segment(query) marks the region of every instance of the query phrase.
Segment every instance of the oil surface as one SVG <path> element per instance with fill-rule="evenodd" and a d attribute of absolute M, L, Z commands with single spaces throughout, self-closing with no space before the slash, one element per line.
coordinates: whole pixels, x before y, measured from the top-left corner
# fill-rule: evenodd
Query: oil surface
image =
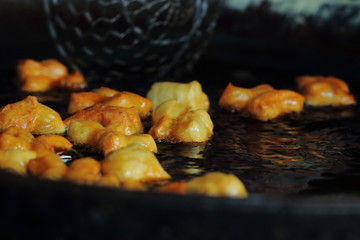
<path fill-rule="evenodd" d="M 350 107 L 334 108 L 330 107 L 314 108 L 307 107 L 303 113 L 286 116 L 267 122 L 261 122 L 243 116 L 239 113 L 226 112 L 222 110 L 214 110 L 211 114 L 215 126 L 214 130 L 215 134 L 207 144 L 198 146 L 182 145 L 159 144 L 160 153 L 159 157 L 168 172 L 177 178 L 185 178 L 211 171 L 221 171 L 236 174 L 245 184 L 250 192 L 276 194 L 317 193 L 326 193 L 355 192 L 360 189 L 357 183 L 349 180 L 357 176 L 360 177 L 360 150 L 359 118 L 356 107 Z"/>
<path fill-rule="evenodd" d="M 279 194 L 283 195 L 306 194 L 360 194 L 360 188 L 360 130 L 360 120 L 358 107 L 354 106 L 342 107 L 306 107 L 301 114 L 292 114 L 267 122 L 256 121 L 237 112 L 229 112 L 219 109 L 210 95 L 212 106 L 210 114 L 214 124 L 214 135 L 208 143 L 197 145 L 158 143 L 159 154 L 157 156 L 162 165 L 175 180 L 185 180 L 212 171 L 219 171 L 236 174 L 245 184 L 250 193 Z M 47 93 L 35 94 L 41 102 L 58 111 L 65 118 L 66 114 L 69 92 L 59 91 L 52 91 Z M 23 98 L 26 94 L 18 92 L 14 86 L 9 85 L 2 89 L 1 100 L 1 106 L 18 101 Z M 84 149 L 78 149 L 69 153 L 64 153 L 62 157 L 65 162 L 70 162 L 75 158 L 89 154 L 100 160 L 101 156 L 95 152 Z M 149 128 L 150 120 L 148 119 L 144 122 L 145 128 Z"/>

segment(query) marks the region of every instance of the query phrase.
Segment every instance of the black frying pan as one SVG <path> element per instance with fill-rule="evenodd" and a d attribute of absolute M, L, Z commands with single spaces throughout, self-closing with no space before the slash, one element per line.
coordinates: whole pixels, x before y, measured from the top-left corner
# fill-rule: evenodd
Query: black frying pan
<path fill-rule="evenodd" d="M 306 108 L 302 114 L 294 114 L 266 123 L 255 121 L 237 114 L 224 111 L 217 106 L 217 101 L 227 82 L 249 87 L 261 83 L 270 83 L 279 88 L 295 89 L 294 77 L 300 74 L 316 74 L 335 75 L 346 78 L 358 100 L 359 89 L 356 82 L 358 65 L 356 46 L 357 29 L 347 28 L 341 36 L 334 30 L 330 30 L 331 24 L 320 25 L 310 21 L 295 28 L 287 24 L 287 17 L 271 13 L 265 4 L 240 10 L 224 9 L 214 38 L 202 60 L 195 67 L 196 71 L 188 75 L 200 80 L 210 97 L 212 107 L 210 112 L 215 124 L 215 136 L 204 146 L 159 144 L 159 160 L 175 180 L 186 179 L 211 171 L 233 172 L 242 179 L 250 192 L 250 196 L 247 200 L 170 195 L 147 192 L 133 192 L 116 189 L 78 186 L 70 183 L 45 181 L 1 172 L 0 179 L 2 215 L 1 228 L 4 236 L 21 239 L 35 237 L 58 239 L 120 238 L 203 239 L 274 238 L 307 238 L 332 239 L 357 238 L 359 231 L 356 224 L 359 217 L 359 188 L 357 183 L 359 176 L 359 107 L 327 108 Z M 36 8 L 31 8 L 33 3 L 25 0 L 21 6 L 6 0 L 7 16 L 14 26 L 2 22 L 1 27 L 7 33 L 1 44 L 3 51 L 1 79 L 4 86 L 1 90 L 1 104 L 20 100 L 25 94 L 18 92 L 13 82 L 14 74 L 11 70 L 19 58 L 44 58 L 58 56 L 45 29 L 44 18 Z M 52 98 L 41 94 L 45 103 L 64 114 L 67 102 L 66 92 L 51 92 Z M 119 82 L 111 81 L 107 86 L 145 94 L 150 84 L 146 82 L 123 82 L 119 87 Z M 354 39 L 349 44 L 337 45 L 343 39 Z M 94 79 L 89 88 L 96 87 L 103 84 Z M 326 34 L 328 42 L 320 41 Z M 241 30 L 233 29 L 236 24 Z M 307 41 L 294 41 L 299 38 Z M 25 23 L 32 27 L 25 27 Z"/>

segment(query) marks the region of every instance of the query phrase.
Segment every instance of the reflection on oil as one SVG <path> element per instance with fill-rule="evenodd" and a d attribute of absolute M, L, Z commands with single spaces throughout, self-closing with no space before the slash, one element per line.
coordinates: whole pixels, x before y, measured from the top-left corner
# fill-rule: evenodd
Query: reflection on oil
<path fill-rule="evenodd" d="M 212 112 L 215 129 L 215 134 L 209 143 L 199 146 L 158 144 L 161 152 L 159 157 L 166 169 L 177 179 L 187 179 L 206 171 L 220 171 L 234 173 L 242 179 L 250 192 L 278 194 L 294 194 L 312 188 L 309 184 L 315 179 L 322 179 L 324 173 L 339 173 L 348 171 L 351 167 L 360 157 L 360 150 L 354 154 L 354 149 L 360 149 L 360 130 L 357 126 L 360 122 L 355 107 L 345 107 L 343 108 L 308 108 L 302 113 L 283 117 L 279 119 L 267 122 L 256 121 L 237 113 L 231 113 L 220 110 Z M 360 167 L 360 162 L 356 167 Z"/>

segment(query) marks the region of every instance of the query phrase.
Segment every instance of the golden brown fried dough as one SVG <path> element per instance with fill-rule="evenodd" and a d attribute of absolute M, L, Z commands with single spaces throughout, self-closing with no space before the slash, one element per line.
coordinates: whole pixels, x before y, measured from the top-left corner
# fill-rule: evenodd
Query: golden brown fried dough
<path fill-rule="evenodd" d="M 122 124 L 124 132 L 122 133 L 127 135 L 134 134 L 143 133 L 143 128 L 140 117 L 137 113 L 135 108 L 127 108 L 123 107 L 111 106 L 100 104 L 96 104 L 89 108 L 79 111 L 73 115 L 63 121 L 68 127 L 72 120 L 89 120 L 96 121 L 106 127 L 107 126 L 115 123 Z"/>
<path fill-rule="evenodd" d="M 67 171 L 67 166 L 57 154 L 53 153 L 54 154 L 47 154 L 33 159 L 29 162 L 27 167 L 30 174 L 43 178 L 45 178 L 55 180 L 59 180 L 63 178 Z"/>
<path fill-rule="evenodd" d="M 98 131 L 101 130 L 105 129 L 101 124 L 95 121 L 85 120 L 74 120 L 70 122 L 67 133 L 67 137 L 71 142 L 79 144 L 91 145 L 92 146 L 96 145 L 96 137 L 95 137 Z"/>
<path fill-rule="evenodd" d="M 112 187 L 121 187 L 120 182 L 116 176 L 111 174 L 109 175 L 105 175 L 101 176 L 99 181 L 95 184 L 99 186 Z"/>
<path fill-rule="evenodd" d="M 152 136 L 148 134 L 143 134 L 131 135 L 127 136 L 119 132 L 105 129 L 105 131 L 99 131 L 96 140 L 96 145 L 95 147 L 100 149 L 106 154 L 111 152 L 125 147 L 132 144 L 137 144 L 142 146 L 152 152 L 157 152 L 157 147 L 155 142 Z"/>
<path fill-rule="evenodd" d="M 247 198 L 247 191 L 244 185 L 235 175 L 231 174 L 227 174 L 219 172 L 211 172 L 213 173 L 208 173 L 203 176 L 195 178 L 186 183 L 187 193 L 204 195 L 218 197 L 228 197 Z"/>
<path fill-rule="evenodd" d="M 13 127 L 11 127 L 4 130 L 4 131 L 0 133 L 0 149 L 4 150 L 15 149 L 28 150 L 30 149 L 30 145 L 34 138 L 32 134 L 28 131 L 21 128 Z"/>
<path fill-rule="evenodd" d="M 223 92 L 221 96 L 219 101 L 219 105 L 224 108 L 230 110 L 240 111 L 244 109 L 246 106 L 249 100 L 265 92 L 275 90 L 270 85 L 266 84 L 262 84 L 257 86 L 253 88 L 243 88 L 237 87 L 229 83 Z"/>
<path fill-rule="evenodd" d="M 92 158 L 88 157 L 84 158 L 78 159 L 72 162 L 68 168 L 67 173 L 66 171 L 65 179 L 68 180 L 81 184 L 94 184 L 98 182 L 100 178 L 101 164 L 100 162 Z"/>
<path fill-rule="evenodd" d="M 9 171 L 23 175 L 25 175 L 27 170 L 27 165 L 30 160 L 35 158 L 37 154 L 33 151 L 16 149 L 11 149 L 9 150 L 0 150 L 0 169 L 4 169 Z"/>
<path fill-rule="evenodd" d="M 35 138 L 31 143 L 31 147 L 30 149 L 36 152 L 38 157 L 42 156 L 61 151 L 62 150 L 68 150 L 72 148 L 72 143 L 64 137 L 58 135 L 48 134 L 46 135 L 42 135 Z"/>
<path fill-rule="evenodd" d="M 36 137 L 33 141 L 34 144 L 41 142 L 47 144 L 52 147 L 55 151 L 68 150 L 72 148 L 72 144 L 69 140 L 62 136 L 58 135 L 50 134 L 46 134 L 48 135 L 43 135 Z"/>
<path fill-rule="evenodd" d="M 59 81 L 59 87 L 67 89 L 74 91 L 84 89 L 87 85 L 87 84 L 84 77 L 79 71 L 75 71 L 75 72 L 66 76 Z"/>
<path fill-rule="evenodd" d="M 76 112 L 92 106 L 97 103 L 107 98 L 108 97 L 92 92 L 81 92 L 75 93 L 77 92 L 70 94 L 70 100 L 68 108 L 68 113 L 72 114 Z"/>
<path fill-rule="evenodd" d="M 170 178 L 170 176 L 162 167 L 157 159 L 154 154 L 147 149 L 139 145 L 133 144 L 119 150 L 114 151 L 107 155 L 102 163 L 102 168 L 104 175 L 112 174 L 117 176 L 120 182 L 133 181 L 139 181 L 143 182 L 150 181 L 166 179 Z"/>
<path fill-rule="evenodd" d="M 151 100 L 153 104 L 152 109 L 155 110 L 158 106 L 167 101 L 172 100 L 176 100 L 179 104 L 183 106 L 189 110 L 197 110 L 201 109 L 207 111 L 210 105 L 209 100 L 206 94 L 202 90 L 201 84 L 197 81 L 193 81 L 186 84 L 182 83 L 172 82 L 157 82 L 152 85 L 150 90 L 147 95 L 147 98 Z"/>
<path fill-rule="evenodd" d="M 170 100 L 160 105 L 153 113 L 153 125 L 148 133 L 156 139 L 163 139 L 171 141 L 182 142 L 197 143 L 202 142 L 206 142 L 213 134 L 213 124 L 209 115 L 206 111 L 201 109 L 194 111 L 188 110 L 187 112 L 186 108 L 176 102 L 176 100 Z"/>
<path fill-rule="evenodd" d="M 145 117 L 149 115 L 152 105 L 151 101 L 137 94 L 125 91 L 121 92 L 112 89 L 101 87 L 103 88 L 95 89 L 91 92 L 72 93 L 70 97 L 70 101 L 68 109 L 68 113 L 72 114 L 85 108 L 93 105 L 99 103 L 106 105 L 116 106 L 123 107 L 134 107 L 137 111 L 140 117 Z"/>
<path fill-rule="evenodd" d="M 174 182 L 158 187 L 155 191 L 167 193 L 184 194 L 190 194 L 203 195 L 215 197 L 227 197 L 246 198 L 248 194 L 246 189 L 244 185 L 235 175 L 231 174 L 227 174 L 219 172 L 212 172 L 204 175 L 200 177 L 196 177 L 187 182 Z"/>
<path fill-rule="evenodd" d="M 131 144 L 138 144 L 148 149 L 153 152 L 157 152 L 157 148 L 156 144 L 154 140 L 150 135 L 146 134 L 125 135 L 120 132 L 116 130 L 111 129 L 102 127 L 99 123 L 92 121 L 77 121 L 73 120 L 70 124 L 68 131 L 68 138 L 75 143 L 87 145 L 102 150 L 106 155 L 110 152 L 127 146 Z"/>
<path fill-rule="evenodd" d="M 18 65 L 18 69 L 19 83 L 21 90 L 29 92 L 41 92 L 60 87 L 65 88 L 72 90 L 76 90 L 83 89 L 86 85 L 85 79 L 81 73 L 77 71 L 72 74 L 68 75 L 68 71 L 66 67 L 58 61 L 52 59 L 46 60 L 39 62 L 29 59 L 21 61 Z"/>
<path fill-rule="evenodd" d="M 297 78 L 298 89 L 305 97 L 305 102 L 307 105 L 318 106 L 334 106 L 351 105 L 356 103 L 354 96 L 350 94 L 348 85 L 342 80 L 338 78 L 333 77 L 313 76 L 302 76 Z"/>
<path fill-rule="evenodd" d="M 16 127 L 28 130 L 29 131 L 34 134 L 48 134 L 50 133 L 57 134 L 65 132 L 65 127 L 63 122 L 60 116 L 57 112 L 46 106 L 38 102 L 36 97 L 28 96 L 28 97 L 18 102 L 11 104 L 5 106 L 0 109 L 0 130 L 4 130 L 10 127 Z"/>
<path fill-rule="evenodd" d="M 289 90 L 273 90 L 259 95 L 256 97 L 250 100 L 246 106 L 246 110 L 255 118 L 262 121 L 266 121 L 277 117 L 287 113 L 294 112 L 301 112 L 303 108 L 304 100 L 303 96 L 293 91 Z"/>

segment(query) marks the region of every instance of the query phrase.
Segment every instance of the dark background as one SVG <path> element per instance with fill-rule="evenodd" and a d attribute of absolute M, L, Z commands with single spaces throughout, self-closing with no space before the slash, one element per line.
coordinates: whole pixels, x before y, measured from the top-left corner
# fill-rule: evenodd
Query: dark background
<path fill-rule="evenodd" d="M 332 75 L 344 78 L 352 85 L 357 85 L 360 74 L 358 70 L 360 65 L 360 44 L 360 28 L 350 24 L 351 19 L 359 14 L 359 9 L 352 6 L 343 6 L 332 10 L 333 16 L 328 21 L 322 22 L 317 21 L 316 16 L 309 17 L 301 24 L 294 25 L 291 21 L 291 17 L 275 13 L 270 10 L 270 4 L 266 2 L 257 6 L 251 6 L 241 11 L 227 7 L 226 0 L 214 35 L 201 59 L 196 63 L 194 75 L 199 77 L 202 81 L 224 82 L 221 86 L 230 81 L 252 85 L 259 82 L 271 82 L 279 85 L 283 84 L 292 86 L 294 77 L 305 74 L 317 74 Z M 1 0 L 0 5 L 0 29 L 1 33 L 0 44 L 0 71 L 13 70 L 18 60 L 24 58 L 32 58 L 36 59 L 55 58 L 61 59 L 48 32 L 47 24 L 42 1 L 38 0 Z"/>

